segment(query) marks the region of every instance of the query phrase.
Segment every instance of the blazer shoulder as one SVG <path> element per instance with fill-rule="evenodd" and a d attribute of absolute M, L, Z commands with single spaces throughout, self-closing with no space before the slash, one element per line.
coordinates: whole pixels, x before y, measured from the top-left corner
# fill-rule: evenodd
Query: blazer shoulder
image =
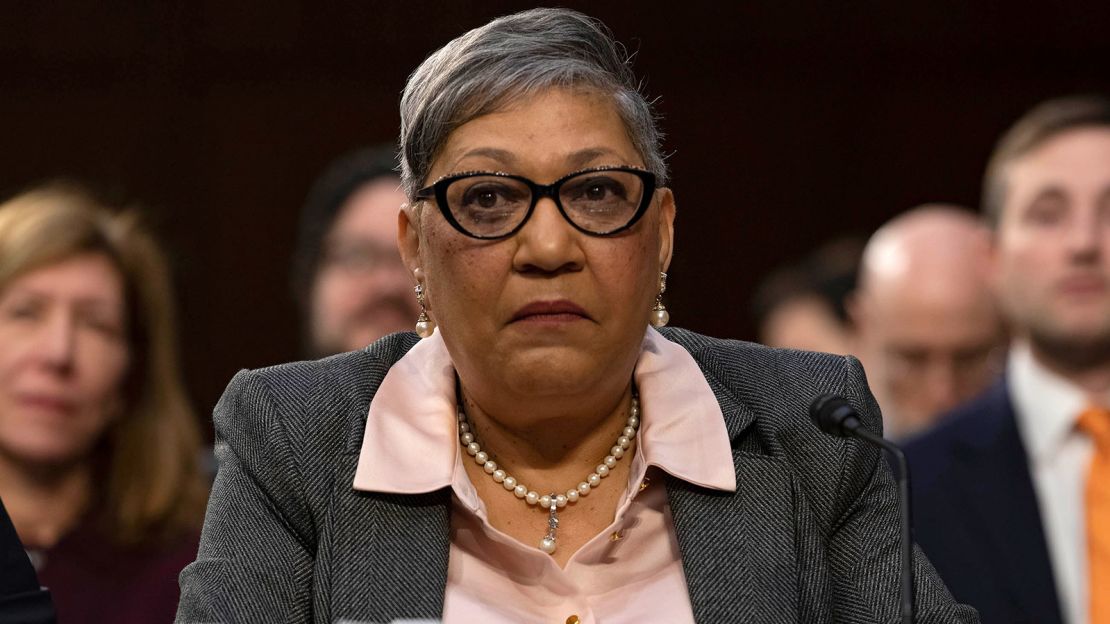
<path fill-rule="evenodd" d="M 830 393 L 844 396 L 859 410 L 866 426 L 881 432 L 878 409 L 867 386 L 866 377 L 861 364 L 853 356 L 768 347 L 757 343 L 708 337 L 685 330 L 665 328 L 664 336 L 688 350 L 718 394 L 728 393 L 766 419 L 787 419 L 779 424 L 795 424 L 800 414 L 808 421 L 808 406 L 817 396 Z"/>
<path fill-rule="evenodd" d="M 238 372 L 229 384 L 214 411 L 214 425 L 221 435 L 233 442 L 240 437 L 257 440 L 271 435 L 274 428 L 281 428 L 295 443 L 304 440 L 322 441 L 329 438 L 344 439 L 365 415 L 374 394 L 391 366 L 417 342 L 414 334 L 400 333 L 385 337 L 362 350 L 340 354 L 317 360 L 293 362 L 256 369 L 245 369 Z"/>
<path fill-rule="evenodd" d="M 841 395 L 855 406 L 865 427 L 881 434 L 881 418 L 859 361 L 850 356 L 774 348 L 742 341 L 713 339 L 681 330 L 671 330 L 664 335 L 689 350 L 702 369 L 720 402 L 732 440 L 733 450 L 773 457 L 789 468 L 814 505 L 822 526 L 829 527 L 844 513 L 872 479 L 879 464 L 879 451 L 856 440 L 840 438 L 823 433 L 811 420 L 808 409 L 815 398 L 824 394 Z"/>
<path fill-rule="evenodd" d="M 856 358 L 843 355 L 769 347 L 761 344 L 738 340 L 713 338 L 687 330 L 675 328 L 665 328 L 662 332 L 665 337 L 685 348 L 703 368 L 713 360 L 717 365 L 711 373 L 738 380 L 761 380 L 772 377 L 781 380 L 799 379 L 834 380 L 843 378 L 846 366 Z"/>
<path fill-rule="evenodd" d="M 253 370 L 253 374 L 281 395 L 304 398 L 308 396 L 306 390 L 322 387 L 334 391 L 341 391 L 369 380 L 380 380 L 393 364 L 407 353 L 417 342 L 415 334 L 404 332 L 387 336 L 361 350 L 337 354 L 320 359 L 290 362 Z"/>

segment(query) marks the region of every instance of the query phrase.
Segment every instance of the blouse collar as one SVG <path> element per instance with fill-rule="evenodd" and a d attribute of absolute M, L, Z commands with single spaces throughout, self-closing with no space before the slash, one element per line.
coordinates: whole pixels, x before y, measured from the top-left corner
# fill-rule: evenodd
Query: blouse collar
<path fill-rule="evenodd" d="M 452 485 L 458 452 L 454 368 L 439 331 L 419 342 L 389 369 L 371 403 L 353 484 L 356 490 L 409 494 L 431 492 Z M 634 375 L 640 396 L 641 422 L 637 451 L 649 465 L 657 466 L 673 476 L 709 489 L 736 491 L 736 486 L 731 447 L 719 404 L 694 358 L 683 348 L 649 327 L 645 334 Z"/>

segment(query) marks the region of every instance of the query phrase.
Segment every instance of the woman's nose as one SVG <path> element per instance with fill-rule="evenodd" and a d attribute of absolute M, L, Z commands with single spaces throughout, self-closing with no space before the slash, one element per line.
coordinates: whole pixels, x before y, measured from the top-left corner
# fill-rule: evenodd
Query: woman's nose
<path fill-rule="evenodd" d="M 532 270 L 549 273 L 580 270 L 585 258 L 580 244 L 582 235 L 564 218 L 555 202 L 549 198 L 542 198 L 537 203 L 529 220 L 516 235 L 518 247 L 514 259 L 514 263 L 518 271 L 528 271 Z"/>
<path fill-rule="evenodd" d="M 68 315 L 61 313 L 56 313 L 49 316 L 39 329 L 35 347 L 37 356 L 42 363 L 50 368 L 65 371 L 72 369 L 75 357 L 77 336 L 74 320 Z"/>

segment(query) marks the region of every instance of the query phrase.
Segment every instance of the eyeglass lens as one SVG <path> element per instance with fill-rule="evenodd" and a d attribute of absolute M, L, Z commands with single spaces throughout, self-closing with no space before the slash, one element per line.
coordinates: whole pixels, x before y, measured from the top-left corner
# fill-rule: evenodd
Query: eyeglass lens
<path fill-rule="evenodd" d="M 591 233 L 603 234 L 625 227 L 637 213 L 643 196 L 644 184 L 640 177 L 630 172 L 605 170 L 585 172 L 564 180 L 558 190 L 558 199 L 568 219 L 576 226 Z M 449 210 L 461 227 L 473 234 L 484 237 L 493 237 L 511 232 L 525 219 L 533 201 L 531 188 L 523 181 L 502 176 L 481 175 L 457 179 L 448 186 L 445 193 Z"/>

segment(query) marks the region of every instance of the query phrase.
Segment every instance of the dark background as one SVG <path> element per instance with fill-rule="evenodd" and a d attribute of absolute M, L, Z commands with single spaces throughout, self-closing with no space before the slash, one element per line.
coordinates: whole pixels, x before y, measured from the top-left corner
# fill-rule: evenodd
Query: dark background
<path fill-rule="evenodd" d="M 528 4 L 462 1 L 440 3 L 154 2 L 0 2 L 0 192 L 6 196 L 42 179 L 62 175 L 89 182 L 116 198 L 142 201 L 172 253 L 180 301 L 186 374 L 199 410 L 208 413 L 234 371 L 297 358 L 297 321 L 287 282 L 297 211 L 314 176 L 333 156 L 361 144 L 396 140 L 397 101 L 406 76 L 427 54 L 466 30 Z M 722 337 L 754 338 L 748 303 L 756 283 L 770 269 L 839 234 L 865 235 L 897 212 L 930 200 L 977 204 L 980 175 L 995 138 L 1020 114 L 1044 97 L 1083 91 L 1110 92 L 1110 3 L 1021 5 L 945 2 L 670 3 L 564 3 L 602 18 L 636 55 L 636 67 L 650 95 L 658 96 L 679 210 L 676 253 L 667 294 L 674 324 Z"/>

